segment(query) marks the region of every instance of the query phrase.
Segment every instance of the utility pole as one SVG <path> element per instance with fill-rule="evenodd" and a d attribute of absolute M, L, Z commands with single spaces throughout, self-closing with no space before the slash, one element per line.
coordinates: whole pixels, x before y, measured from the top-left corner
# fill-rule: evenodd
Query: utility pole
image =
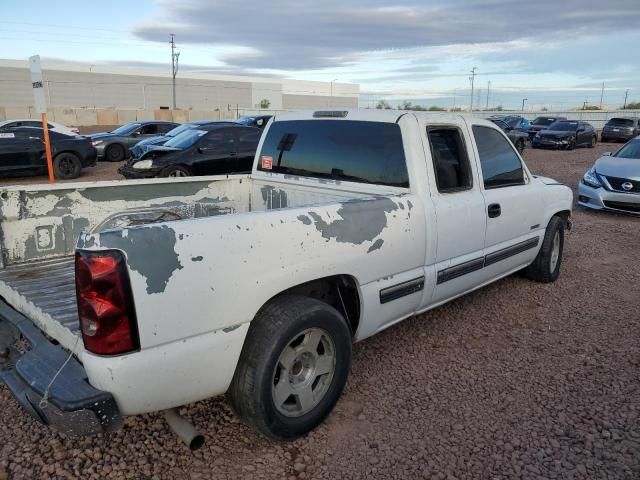
<path fill-rule="evenodd" d="M 529 99 L 527 98 L 523 98 L 522 101 L 522 112 L 524 112 L 525 106 L 525 102 Z"/>
<path fill-rule="evenodd" d="M 172 67 L 172 83 L 173 109 L 176 110 L 176 77 L 178 70 L 178 63 L 180 52 L 175 52 L 175 43 L 174 38 L 175 34 L 171 33 L 170 36 L 171 38 L 170 43 L 171 47 Z"/>
<path fill-rule="evenodd" d="M 474 83 L 477 67 L 473 67 L 471 71 L 471 75 L 469 78 L 471 82 L 471 99 L 470 110 L 471 114 L 473 112 L 474 94 Z"/>
<path fill-rule="evenodd" d="M 600 110 L 602 110 L 603 102 L 603 97 L 605 88 L 605 84 L 603 81 L 602 86 L 601 92 L 600 105 Z"/>
<path fill-rule="evenodd" d="M 626 109 L 627 101 L 628 101 L 629 89 L 627 89 L 625 93 L 625 97 L 623 109 Z"/>
<path fill-rule="evenodd" d="M 337 79 L 332 79 L 330 83 L 330 99 L 328 107 L 330 108 L 333 107 L 333 90 L 334 82 L 335 82 L 339 79 L 335 78 Z"/>
<path fill-rule="evenodd" d="M 454 89 L 453 98 L 453 102 L 452 109 L 455 109 L 456 103 L 457 89 Z"/>
<path fill-rule="evenodd" d="M 487 91 L 486 106 L 487 111 L 489 107 L 489 97 L 490 93 L 491 81 L 488 81 Z"/>

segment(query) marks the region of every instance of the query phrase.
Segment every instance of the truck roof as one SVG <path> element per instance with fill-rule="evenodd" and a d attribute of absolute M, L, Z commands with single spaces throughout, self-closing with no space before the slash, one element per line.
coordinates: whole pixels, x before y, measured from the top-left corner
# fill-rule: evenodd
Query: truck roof
<path fill-rule="evenodd" d="M 424 119 L 428 122 L 438 123 L 447 122 L 452 122 L 459 123 L 463 118 L 472 119 L 477 122 L 482 120 L 467 114 L 440 112 L 427 112 L 384 109 L 317 109 L 315 110 L 304 110 L 279 113 L 274 116 L 273 121 L 304 120 L 325 119 L 344 120 L 367 121 L 396 123 L 400 117 L 408 114 Z"/>

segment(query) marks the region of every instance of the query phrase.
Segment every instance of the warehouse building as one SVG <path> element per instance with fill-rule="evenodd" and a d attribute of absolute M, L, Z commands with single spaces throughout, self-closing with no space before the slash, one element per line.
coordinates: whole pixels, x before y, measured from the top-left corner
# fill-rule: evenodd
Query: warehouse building
<path fill-rule="evenodd" d="M 266 106 L 270 111 L 322 108 L 354 108 L 358 106 L 359 85 L 335 82 L 300 81 L 287 79 L 221 75 L 195 72 L 179 72 L 176 81 L 176 108 L 182 110 L 248 112 Z M 43 60 L 42 64 L 46 96 L 49 108 L 82 109 L 105 109 L 152 111 L 172 108 L 172 80 L 169 72 L 72 63 L 62 63 Z M 22 111 L 33 105 L 33 99 L 28 61 L 0 60 L 0 108 L 8 112 Z"/>

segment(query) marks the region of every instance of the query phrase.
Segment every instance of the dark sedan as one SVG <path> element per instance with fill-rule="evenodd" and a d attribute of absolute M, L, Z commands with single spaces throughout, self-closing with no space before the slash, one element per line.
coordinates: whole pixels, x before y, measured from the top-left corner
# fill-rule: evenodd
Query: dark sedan
<path fill-rule="evenodd" d="M 162 135 L 148 137 L 136 143 L 133 147 L 129 148 L 132 157 L 139 157 L 149 146 L 158 145 L 163 145 L 172 138 L 187 130 L 192 128 L 216 124 L 234 124 L 237 122 L 229 121 L 199 120 L 177 126 L 166 133 Z"/>
<path fill-rule="evenodd" d="M 163 121 L 140 121 L 126 124 L 110 132 L 94 134 L 90 136 L 93 145 L 97 150 L 99 159 L 115 162 L 124 160 L 129 157 L 128 149 L 143 139 L 164 134 L 179 125 L 179 123 Z"/>
<path fill-rule="evenodd" d="M 4 177 L 32 175 L 43 175 L 48 173 L 45 151 L 44 133 L 41 128 L 31 127 L 19 127 L 0 130 L 0 176 Z M 51 131 L 49 131 L 54 174 L 57 179 L 70 179 L 77 178 L 80 174 L 83 167 L 95 166 L 97 154 L 88 138 L 81 136 L 70 136 Z"/>
<path fill-rule="evenodd" d="M 182 177 L 194 175 L 215 175 L 237 173 L 247 173 L 251 171 L 256 150 L 261 134 L 261 129 L 238 125 L 216 124 L 187 130 L 160 146 L 151 146 L 139 157 L 131 159 L 117 171 L 127 178 Z"/>
<path fill-rule="evenodd" d="M 531 140 L 533 140 L 533 138 L 539 131 L 547 129 L 551 125 L 557 121 L 566 120 L 566 117 L 552 116 L 539 116 L 534 119 L 530 124 L 528 129 L 528 133 Z"/>
<path fill-rule="evenodd" d="M 601 134 L 601 142 L 618 141 L 623 141 L 625 142 L 639 135 L 640 135 L 640 119 L 632 117 L 617 117 L 615 118 L 611 118 L 605 125 Z"/>
<path fill-rule="evenodd" d="M 538 132 L 534 137 L 532 143 L 533 148 L 541 148 L 564 149 L 571 150 L 580 146 L 586 146 L 590 148 L 594 148 L 597 142 L 597 134 L 594 128 L 589 123 L 575 120 L 563 120 L 554 123 L 545 130 Z"/>
<path fill-rule="evenodd" d="M 502 129 L 516 148 L 521 155 L 526 147 L 526 144 L 529 138 L 527 133 L 523 131 L 528 125 L 528 121 L 522 117 L 516 116 L 509 116 L 505 117 L 491 117 L 488 119 Z"/>

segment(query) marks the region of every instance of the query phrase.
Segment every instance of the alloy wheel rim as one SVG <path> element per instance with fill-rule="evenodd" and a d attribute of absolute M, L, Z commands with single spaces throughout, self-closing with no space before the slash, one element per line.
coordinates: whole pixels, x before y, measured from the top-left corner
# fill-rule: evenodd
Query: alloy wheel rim
<path fill-rule="evenodd" d="M 316 407 L 327 394 L 335 372 L 336 362 L 335 345 L 325 330 L 318 328 L 310 328 L 302 332 L 289 341 L 281 353 L 274 369 L 272 380 L 272 396 L 273 402 L 278 412 L 287 417 L 299 417 L 308 413 Z"/>
<path fill-rule="evenodd" d="M 174 170 L 176 171 L 172 171 L 169 175 L 171 177 L 185 177 L 187 176 L 186 173 L 181 170 Z"/>
<path fill-rule="evenodd" d="M 550 268 L 551 272 L 554 272 L 557 266 L 559 258 L 560 250 L 560 234 L 558 230 L 554 236 L 551 255 L 550 262 Z"/>

